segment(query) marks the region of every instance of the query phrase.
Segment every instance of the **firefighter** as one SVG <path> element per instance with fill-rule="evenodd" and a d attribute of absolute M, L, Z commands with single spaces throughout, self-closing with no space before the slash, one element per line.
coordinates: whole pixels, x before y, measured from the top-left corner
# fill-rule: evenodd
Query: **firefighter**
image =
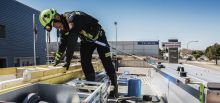
<path fill-rule="evenodd" d="M 57 54 L 56 52 L 55 62 L 55 66 L 60 63 L 61 58 L 63 55 L 65 51 L 66 53 L 66 60 L 64 66 L 68 70 L 69 67 L 73 56 L 74 50 L 79 36 L 80 40 L 80 53 L 82 69 L 85 75 L 87 81 L 95 81 L 95 72 L 91 62 L 92 56 L 93 53 L 96 48 L 98 50 L 97 51 L 104 67 L 106 72 L 109 77 L 114 88 L 110 93 L 110 96 L 115 97 L 119 96 L 118 95 L 117 77 L 116 74 L 115 69 L 112 63 L 110 49 L 106 47 L 97 44 L 92 41 L 98 41 L 104 43 L 108 45 L 107 38 L 106 40 L 105 32 L 102 28 L 97 19 L 81 11 L 77 11 L 67 12 L 63 14 L 60 14 L 55 11 L 57 10 L 52 9 L 48 9 L 42 11 L 39 16 L 39 19 L 43 27 L 49 32 L 53 29 L 51 28 L 54 27 L 59 30 L 61 35 L 59 47 Z"/>

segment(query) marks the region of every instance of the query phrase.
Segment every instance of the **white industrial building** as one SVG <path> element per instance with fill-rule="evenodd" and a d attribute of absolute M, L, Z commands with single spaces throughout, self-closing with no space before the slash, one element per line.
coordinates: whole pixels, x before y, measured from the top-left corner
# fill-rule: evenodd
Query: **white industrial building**
<path fill-rule="evenodd" d="M 145 56 L 151 56 L 158 57 L 159 53 L 159 41 L 117 41 L 117 49 L 130 54 Z M 109 45 L 115 48 L 116 46 L 116 42 L 114 41 L 109 41 Z M 119 52 L 116 54 L 124 54 L 120 52 Z M 113 49 L 112 51 L 114 51 Z"/>
<path fill-rule="evenodd" d="M 124 52 L 131 54 L 143 56 L 151 56 L 158 57 L 159 53 L 159 41 L 117 41 L 117 49 Z M 49 52 L 56 52 L 57 50 L 57 42 L 53 42 L 49 44 Z M 109 45 L 114 48 L 116 47 L 116 42 L 114 41 L 109 41 Z M 79 47 L 77 47 L 81 44 L 77 44 L 76 51 L 80 50 L 79 49 Z M 117 53 L 118 55 L 122 54 L 124 53 L 118 52 Z M 115 51 L 112 49 L 111 51 L 114 53 Z M 97 53 L 96 51 L 93 53 Z"/>

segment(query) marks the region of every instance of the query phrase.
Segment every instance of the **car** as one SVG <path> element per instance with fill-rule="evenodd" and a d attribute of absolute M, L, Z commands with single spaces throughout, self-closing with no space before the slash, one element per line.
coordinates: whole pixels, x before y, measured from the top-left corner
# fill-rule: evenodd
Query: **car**
<path fill-rule="evenodd" d="M 157 68 L 161 69 L 159 68 L 164 68 L 166 67 L 162 64 L 158 64 L 157 67 Z"/>
<path fill-rule="evenodd" d="M 193 57 L 191 56 L 190 56 L 185 60 L 190 61 L 192 61 Z"/>

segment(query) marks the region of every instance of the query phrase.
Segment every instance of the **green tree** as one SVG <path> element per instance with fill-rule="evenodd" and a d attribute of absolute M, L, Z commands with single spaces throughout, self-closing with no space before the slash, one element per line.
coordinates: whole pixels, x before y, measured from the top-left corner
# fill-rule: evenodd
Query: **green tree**
<path fill-rule="evenodd" d="M 214 44 L 214 45 L 207 47 L 205 51 L 205 55 L 210 59 L 208 60 L 215 60 L 216 61 L 216 65 L 219 63 L 217 62 L 219 58 L 220 54 L 220 45 L 217 43 Z"/>
<path fill-rule="evenodd" d="M 192 51 L 192 55 L 194 56 L 196 60 L 203 55 L 204 55 L 204 52 L 203 51 L 195 50 L 197 51 Z"/>
<path fill-rule="evenodd" d="M 166 54 L 166 49 L 159 49 L 159 55 L 160 59 L 162 59 L 164 54 L 165 52 Z"/>
<path fill-rule="evenodd" d="M 184 48 L 180 50 L 180 51 L 183 56 L 187 56 L 185 55 L 190 54 L 189 50 Z"/>
<path fill-rule="evenodd" d="M 212 46 L 210 46 L 206 48 L 205 53 L 206 55 L 208 53 Z"/>

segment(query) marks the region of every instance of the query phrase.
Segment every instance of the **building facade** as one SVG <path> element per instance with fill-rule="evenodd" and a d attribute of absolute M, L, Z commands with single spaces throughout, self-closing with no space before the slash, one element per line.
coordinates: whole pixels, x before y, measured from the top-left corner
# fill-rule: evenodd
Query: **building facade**
<path fill-rule="evenodd" d="M 113 48 L 117 47 L 117 49 L 123 51 L 123 52 L 135 55 L 145 56 L 149 56 L 158 57 L 159 53 L 159 41 L 117 41 L 117 45 L 116 47 L 116 42 L 114 41 L 109 41 L 110 46 L 115 47 Z M 125 53 L 119 52 L 116 53 L 119 54 L 123 54 Z M 113 51 L 115 50 L 110 50 Z"/>
<path fill-rule="evenodd" d="M 36 14 L 35 19 L 35 20 L 37 24 L 37 28 L 36 49 L 36 58 L 37 64 L 45 64 L 46 62 L 46 53 L 45 49 L 46 47 L 45 36 L 45 32 L 43 28 L 41 26 L 38 17 L 40 11 L 34 9 L 19 2 L 15 0 L 1 0 L 0 5 L 0 67 L 5 67 L 24 66 L 33 65 L 34 63 L 34 58 L 33 60 L 34 52 L 34 46 L 33 39 L 34 41 L 33 30 L 33 14 Z"/>
<path fill-rule="evenodd" d="M 141 56 L 147 56 L 158 57 L 159 55 L 159 41 L 118 41 L 117 44 L 117 49 L 126 53 L 119 52 L 117 52 L 117 54 L 121 55 L 125 55 L 123 54 L 127 53 Z M 49 53 L 54 52 L 58 51 L 57 50 L 57 42 L 52 42 L 50 43 L 49 44 Z M 114 41 L 109 41 L 109 45 L 114 48 L 116 47 L 116 42 Z M 80 45 L 80 43 L 77 43 L 75 50 L 75 51 L 79 51 Z M 111 51 L 114 55 L 115 54 L 115 50 L 111 49 Z M 97 53 L 96 49 L 94 52 L 95 53 Z"/>

